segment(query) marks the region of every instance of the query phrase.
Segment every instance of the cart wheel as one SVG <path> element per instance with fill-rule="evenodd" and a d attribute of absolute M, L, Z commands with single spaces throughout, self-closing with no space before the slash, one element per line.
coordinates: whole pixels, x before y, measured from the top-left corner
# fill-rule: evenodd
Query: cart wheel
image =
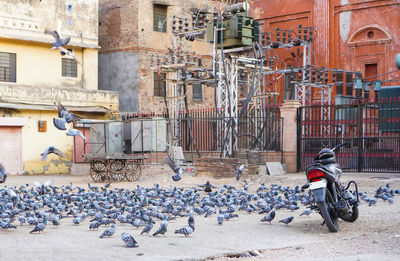
<path fill-rule="evenodd" d="M 141 164 L 138 162 L 129 162 L 126 167 L 125 170 L 126 168 L 125 176 L 127 180 L 131 182 L 136 181 L 138 180 L 141 174 Z"/>
<path fill-rule="evenodd" d="M 90 162 L 91 168 L 92 171 L 95 172 L 104 172 L 106 168 L 106 164 L 102 161 L 96 160 L 97 161 L 92 161 Z"/>
<path fill-rule="evenodd" d="M 114 160 L 110 165 L 110 172 L 111 178 L 115 181 L 120 181 L 124 179 L 125 175 L 124 171 L 123 170 L 125 166 L 125 161 L 121 160 Z"/>
<path fill-rule="evenodd" d="M 106 174 L 105 170 L 106 168 L 106 164 L 102 161 L 91 161 L 90 164 L 91 168 L 90 171 L 90 175 L 94 182 L 103 182 L 106 178 Z"/>

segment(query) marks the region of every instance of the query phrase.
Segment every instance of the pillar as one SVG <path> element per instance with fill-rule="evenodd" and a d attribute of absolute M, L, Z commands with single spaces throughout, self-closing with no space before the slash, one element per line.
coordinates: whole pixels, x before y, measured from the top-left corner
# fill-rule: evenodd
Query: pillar
<path fill-rule="evenodd" d="M 294 100 L 285 100 L 283 104 L 280 109 L 283 120 L 282 135 L 282 140 L 283 160 L 287 167 L 287 172 L 292 173 L 297 171 L 297 109 L 301 106 L 300 101 Z"/>

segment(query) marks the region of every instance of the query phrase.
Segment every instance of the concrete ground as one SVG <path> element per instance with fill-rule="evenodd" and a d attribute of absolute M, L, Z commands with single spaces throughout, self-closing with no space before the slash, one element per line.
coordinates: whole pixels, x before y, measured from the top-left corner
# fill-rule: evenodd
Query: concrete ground
<path fill-rule="evenodd" d="M 169 222 L 167 236 L 154 237 L 140 234 L 141 229 L 135 229 L 130 225 L 117 223 L 115 235 L 110 238 L 98 239 L 105 227 L 100 227 L 98 231 L 89 231 L 89 219 L 78 225 L 73 225 L 70 217 L 61 220 L 61 225 L 56 228 L 49 223 L 42 234 L 28 234 L 32 227 L 26 225 L 20 226 L 16 230 L 0 231 L 0 260 L 206 260 L 234 260 L 244 252 L 258 250 L 262 256 L 256 257 L 240 258 L 246 260 L 400 260 L 400 196 L 396 196 L 392 205 L 379 201 L 376 206 L 368 207 L 365 203 L 360 206 L 360 218 L 354 223 L 340 222 L 340 232 L 331 234 L 325 226 L 320 226 L 322 219 L 315 211 L 308 217 L 298 217 L 305 207 L 293 212 L 286 210 L 279 210 L 275 219 L 271 225 L 260 222 L 263 215 L 239 212 L 239 218 L 224 222 L 222 226 L 217 225 L 216 215 L 206 218 L 195 215 L 196 231 L 189 237 L 174 234 L 173 231 L 187 224 L 187 218 L 180 218 Z M 215 185 L 228 184 L 241 187 L 244 182 L 233 179 L 214 179 L 184 175 L 180 183 L 173 183 L 170 178 L 171 172 L 167 167 L 152 167 L 145 169 L 139 183 L 120 182 L 112 183 L 112 187 L 134 188 L 137 184 L 144 186 L 152 186 L 155 182 L 164 187 L 171 185 L 189 187 L 209 180 Z M 354 180 L 358 182 L 360 191 L 372 193 L 378 187 L 389 183 L 393 189 L 400 189 L 400 174 L 343 174 L 342 181 Z M 51 179 L 54 185 L 65 185 L 71 182 L 75 185 L 86 186 L 88 182 L 94 183 L 86 176 L 54 175 L 50 176 L 12 176 L 7 179 L 7 186 L 17 186 L 27 183 L 31 185 L 34 180 L 41 182 Z M 267 185 L 275 183 L 283 185 L 302 185 L 306 183 L 305 174 L 290 174 L 283 176 L 244 176 L 250 185 L 250 190 L 255 191 L 262 181 Z M 120 238 L 122 232 L 129 232 L 139 244 L 139 248 L 125 248 Z M 276 221 L 291 215 L 295 217 L 293 222 L 287 226 Z M 155 227 L 160 225 L 157 219 Z"/>

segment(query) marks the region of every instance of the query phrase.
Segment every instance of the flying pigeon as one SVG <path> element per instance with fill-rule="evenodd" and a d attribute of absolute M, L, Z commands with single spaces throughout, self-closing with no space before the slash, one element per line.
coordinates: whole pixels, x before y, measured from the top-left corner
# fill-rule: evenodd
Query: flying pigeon
<path fill-rule="evenodd" d="M 43 184 L 39 183 L 41 182 L 33 181 L 33 183 L 36 187 L 36 189 L 39 194 L 43 194 L 49 185 L 50 186 L 52 184 L 52 180 L 49 180 L 47 181 Z"/>
<path fill-rule="evenodd" d="M 58 103 L 57 107 L 58 109 L 58 117 L 63 119 L 68 123 L 78 121 L 82 119 L 82 118 L 78 116 L 73 113 L 69 113 L 67 109 L 59 102 Z"/>
<path fill-rule="evenodd" d="M 211 192 L 212 190 L 212 188 L 217 188 L 217 186 L 213 185 L 207 180 L 208 181 L 204 184 L 198 184 L 199 187 L 204 187 L 204 191 L 207 192 Z"/>
<path fill-rule="evenodd" d="M 53 118 L 53 123 L 56 128 L 60 130 L 67 130 L 65 126 L 66 122 L 67 121 L 63 118 Z"/>
<path fill-rule="evenodd" d="M 294 217 L 292 216 L 285 218 L 279 221 L 279 223 L 283 223 L 287 225 L 286 226 L 293 221 Z"/>
<path fill-rule="evenodd" d="M 0 179 L 0 183 L 4 183 L 6 179 L 7 176 L 6 171 L 3 165 L 0 163 L 0 171 L 1 175 Z"/>
<path fill-rule="evenodd" d="M 45 33 L 47 34 L 51 34 L 55 39 L 55 42 L 50 44 L 52 45 L 51 51 L 52 50 L 57 49 L 57 48 L 65 46 L 69 43 L 70 39 L 70 37 L 65 37 L 67 38 L 62 39 L 59 34 L 56 30 L 50 31 L 52 30 L 45 29 Z"/>
<path fill-rule="evenodd" d="M 138 247 L 138 245 L 134 238 L 129 234 L 124 232 L 124 233 L 121 234 L 121 238 L 124 243 L 125 241 L 126 247 Z"/>
<path fill-rule="evenodd" d="M 70 129 L 66 134 L 66 135 L 71 136 L 75 136 L 77 135 L 81 137 L 85 140 L 86 140 L 86 138 L 79 130 L 75 129 Z"/>
<path fill-rule="evenodd" d="M 39 232 L 39 233 L 43 231 L 45 229 L 47 222 L 47 221 L 45 218 L 42 223 L 37 224 L 33 230 L 31 231 L 30 232 L 30 233 Z"/>
<path fill-rule="evenodd" d="M 180 167 L 171 162 L 168 163 L 168 164 L 172 170 L 173 170 L 175 174 L 172 178 L 174 181 L 178 181 L 181 180 L 182 177 L 181 176 L 183 171 L 182 170 Z"/>
<path fill-rule="evenodd" d="M 275 214 L 276 214 L 274 210 L 272 211 L 265 216 L 265 217 L 261 219 L 261 222 L 265 222 L 266 221 L 270 223 L 271 223 L 274 218 L 275 218 Z"/>
<path fill-rule="evenodd" d="M 107 228 L 100 236 L 100 238 L 109 237 L 113 236 L 113 235 L 115 232 L 115 225 L 113 224 L 112 223 L 111 227 Z"/>
<path fill-rule="evenodd" d="M 60 156 L 61 157 L 65 157 L 65 155 L 58 149 L 53 146 L 49 146 L 51 147 L 46 148 L 44 152 L 40 154 L 42 157 L 42 161 L 45 161 L 47 158 L 48 154 L 54 153 L 55 154 Z"/>
<path fill-rule="evenodd" d="M 246 166 L 243 164 L 242 164 L 235 170 L 236 176 L 236 180 L 239 180 L 240 178 L 240 176 Z"/>

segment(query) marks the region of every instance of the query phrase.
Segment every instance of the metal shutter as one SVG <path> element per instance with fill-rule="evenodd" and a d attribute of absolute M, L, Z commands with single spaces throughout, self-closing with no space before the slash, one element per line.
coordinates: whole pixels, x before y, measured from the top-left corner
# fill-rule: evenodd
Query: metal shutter
<path fill-rule="evenodd" d="M 6 169 L 6 170 L 9 175 L 14 174 L 23 174 L 22 155 L 22 142 L 21 127 L 0 126 L 0 161 Z"/>

